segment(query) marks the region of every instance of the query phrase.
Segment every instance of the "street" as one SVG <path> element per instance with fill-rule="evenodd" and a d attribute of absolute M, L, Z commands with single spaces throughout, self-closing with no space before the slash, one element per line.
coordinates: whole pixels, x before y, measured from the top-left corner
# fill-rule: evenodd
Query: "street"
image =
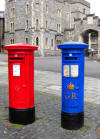
<path fill-rule="evenodd" d="M 61 72 L 61 57 L 43 57 L 45 58 L 36 57 L 35 60 L 35 69 L 37 70 L 48 71 L 57 72 Z M 98 62 L 94 60 L 92 60 L 86 57 L 85 60 L 85 76 L 93 77 L 96 78 L 100 78 L 100 62 Z"/>
<path fill-rule="evenodd" d="M 60 74 L 61 70 L 61 56 L 57 57 L 35 57 L 35 70 L 46 71 L 59 72 Z M 100 78 L 100 62 L 94 61 L 96 60 L 91 60 L 91 59 L 86 57 L 85 60 L 85 76 L 93 77 L 96 78 Z M 0 62 L 7 62 L 7 58 L 8 58 L 7 54 L 5 55 L 6 54 L 1 54 L 0 57 Z"/>

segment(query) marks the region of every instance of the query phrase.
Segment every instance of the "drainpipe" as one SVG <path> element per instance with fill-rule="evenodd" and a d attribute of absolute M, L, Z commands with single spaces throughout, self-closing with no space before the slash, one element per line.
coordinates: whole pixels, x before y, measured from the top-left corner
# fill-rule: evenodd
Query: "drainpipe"
<path fill-rule="evenodd" d="M 89 50 L 91 50 L 91 33 L 89 33 Z"/>
<path fill-rule="evenodd" d="M 40 43 L 41 47 L 40 50 L 41 48 L 41 56 L 45 57 L 44 56 L 44 44 L 45 46 L 44 41 L 44 35 L 43 22 L 44 15 L 42 14 L 44 14 L 43 9 L 44 2 L 42 0 L 41 3 L 41 45 Z"/>
<path fill-rule="evenodd" d="M 71 19 L 71 4 L 70 6 L 70 30 L 72 26 Z"/>
<path fill-rule="evenodd" d="M 100 59 L 100 31 L 98 31 L 98 59 Z M 99 27 L 100 27 L 100 26 L 99 25 Z"/>

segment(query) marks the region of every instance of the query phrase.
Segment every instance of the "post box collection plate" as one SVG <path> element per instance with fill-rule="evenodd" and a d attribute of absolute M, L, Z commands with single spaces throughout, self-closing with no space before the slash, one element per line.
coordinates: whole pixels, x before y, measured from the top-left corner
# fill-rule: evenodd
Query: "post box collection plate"
<path fill-rule="evenodd" d="M 69 73 L 69 65 L 64 65 L 64 75 L 65 77 L 69 77 L 70 76 Z"/>
<path fill-rule="evenodd" d="M 79 73 L 79 65 L 64 65 L 64 76 L 67 77 L 78 77 Z"/>
<path fill-rule="evenodd" d="M 13 64 L 13 76 L 20 76 L 20 64 Z"/>
<path fill-rule="evenodd" d="M 77 65 L 71 65 L 71 77 L 78 77 L 79 70 L 79 66 Z"/>

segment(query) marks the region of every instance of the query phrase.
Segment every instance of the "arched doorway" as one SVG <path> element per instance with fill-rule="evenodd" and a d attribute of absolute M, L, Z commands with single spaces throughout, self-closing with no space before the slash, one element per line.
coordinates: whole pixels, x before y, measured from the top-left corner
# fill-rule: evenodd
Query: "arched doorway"
<path fill-rule="evenodd" d="M 91 55 L 89 54 L 95 55 L 93 54 L 98 54 L 98 31 L 90 29 L 88 30 L 86 30 L 86 31 L 82 33 L 83 38 L 83 42 L 89 45 L 88 49 L 86 51 L 86 55 Z"/>

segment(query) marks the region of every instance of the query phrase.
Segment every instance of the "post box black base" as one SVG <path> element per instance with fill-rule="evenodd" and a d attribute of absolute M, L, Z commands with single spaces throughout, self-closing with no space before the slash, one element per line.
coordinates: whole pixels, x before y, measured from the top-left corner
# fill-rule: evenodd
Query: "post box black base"
<path fill-rule="evenodd" d="M 81 128 L 83 125 L 84 127 L 84 112 L 76 114 L 71 114 L 62 112 L 61 115 L 61 127 L 69 130 L 77 130 Z"/>
<path fill-rule="evenodd" d="M 31 108 L 25 109 L 19 109 L 9 108 L 9 121 L 12 123 L 16 124 L 20 124 L 25 125 L 33 123 L 35 120 L 35 107 Z"/>

